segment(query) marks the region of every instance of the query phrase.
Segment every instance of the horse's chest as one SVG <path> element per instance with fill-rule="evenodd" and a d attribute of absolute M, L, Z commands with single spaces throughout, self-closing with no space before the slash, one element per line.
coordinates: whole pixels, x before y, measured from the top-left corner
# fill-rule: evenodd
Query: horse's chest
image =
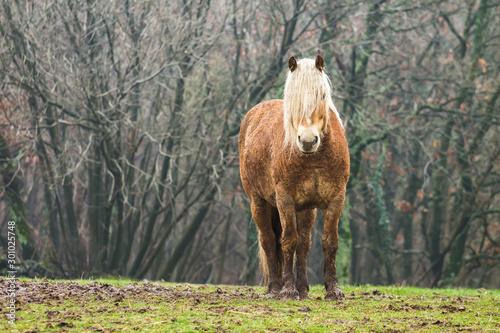
<path fill-rule="evenodd" d="M 344 190 L 348 179 L 349 171 L 349 165 L 348 154 L 342 154 L 333 152 L 325 148 L 312 156 L 293 156 L 289 159 L 283 159 L 274 164 L 274 172 L 273 176 L 274 184 L 277 189 L 277 194 L 287 196 L 294 201 L 295 208 L 299 210 L 311 208 L 317 208 L 324 209 Z"/>
<path fill-rule="evenodd" d="M 297 208 L 308 207 L 320 207 L 328 203 L 334 195 L 335 190 L 337 186 L 332 182 L 332 178 L 318 172 L 307 175 L 301 177 L 297 177 L 295 182 L 292 186 L 294 194 L 294 200 Z"/>

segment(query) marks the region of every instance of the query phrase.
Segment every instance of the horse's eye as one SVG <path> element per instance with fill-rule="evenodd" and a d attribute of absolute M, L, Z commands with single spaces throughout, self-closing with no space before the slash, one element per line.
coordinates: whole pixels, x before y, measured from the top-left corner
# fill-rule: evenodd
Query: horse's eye
<path fill-rule="evenodd" d="M 324 94 L 323 92 L 322 100 L 325 100 L 326 96 L 325 92 Z"/>

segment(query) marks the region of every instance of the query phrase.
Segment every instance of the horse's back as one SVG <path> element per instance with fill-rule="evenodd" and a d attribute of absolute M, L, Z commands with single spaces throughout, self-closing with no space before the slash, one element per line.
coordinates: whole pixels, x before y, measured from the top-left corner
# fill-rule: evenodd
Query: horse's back
<path fill-rule="evenodd" d="M 281 120 L 283 116 L 283 100 L 270 100 L 259 103 L 255 106 L 247 113 L 242 122 L 240 129 L 239 141 L 240 145 L 246 143 L 247 137 L 257 133 L 269 134 L 270 127 L 279 119 Z"/>

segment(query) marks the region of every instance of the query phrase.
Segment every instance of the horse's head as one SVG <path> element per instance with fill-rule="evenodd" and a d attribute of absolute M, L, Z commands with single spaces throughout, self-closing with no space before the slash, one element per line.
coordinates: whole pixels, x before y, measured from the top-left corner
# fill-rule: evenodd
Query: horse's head
<path fill-rule="evenodd" d="M 312 98 L 321 98 L 321 102 L 319 103 L 319 107 L 314 108 L 310 114 L 303 117 L 302 121 L 300 121 L 297 129 L 296 142 L 299 149 L 302 153 L 309 154 L 316 152 L 320 145 L 322 138 L 327 126 L 328 116 L 328 110 L 326 100 L 326 93 L 323 93 L 320 97 L 315 96 Z"/>
<path fill-rule="evenodd" d="M 326 132 L 330 111 L 334 112 L 340 121 L 339 117 L 331 99 L 331 88 L 329 80 L 323 70 L 324 62 L 322 57 L 318 55 L 315 60 L 311 59 L 301 59 L 298 63 L 294 57 L 289 58 L 289 72 L 285 86 L 284 97 L 284 112 L 285 144 L 291 144 L 295 143 L 301 152 L 307 154 L 311 154 L 316 152 L 320 146 L 322 138 Z"/>

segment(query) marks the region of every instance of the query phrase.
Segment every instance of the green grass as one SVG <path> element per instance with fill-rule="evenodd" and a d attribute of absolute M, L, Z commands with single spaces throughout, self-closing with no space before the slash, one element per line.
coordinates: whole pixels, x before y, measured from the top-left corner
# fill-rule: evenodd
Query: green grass
<path fill-rule="evenodd" d="M 325 302 L 323 286 L 311 287 L 311 301 L 285 301 L 268 299 L 263 295 L 264 287 L 198 285 L 163 283 L 137 283 L 131 280 L 78 280 L 73 282 L 86 285 L 78 295 L 78 289 L 61 281 L 31 280 L 22 280 L 28 288 L 37 287 L 36 294 L 20 293 L 17 313 L 18 319 L 12 327 L 5 319 L 5 314 L 0 322 L 0 331 L 22 332 L 69 331 L 79 332 L 86 331 L 109 332 L 113 331 L 190 332 L 196 331 L 259 332 L 385 331 L 500 331 L 500 291 L 480 289 L 427 289 L 406 287 L 343 286 L 347 300 L 339 302 Z M 3 292 L 1 298 L 3 304 L 8 304 Z M 98 282 L 109 285 L 88 285 L 93 282 Z M 62 291 L 59 295 L 59 285 Z"/>

